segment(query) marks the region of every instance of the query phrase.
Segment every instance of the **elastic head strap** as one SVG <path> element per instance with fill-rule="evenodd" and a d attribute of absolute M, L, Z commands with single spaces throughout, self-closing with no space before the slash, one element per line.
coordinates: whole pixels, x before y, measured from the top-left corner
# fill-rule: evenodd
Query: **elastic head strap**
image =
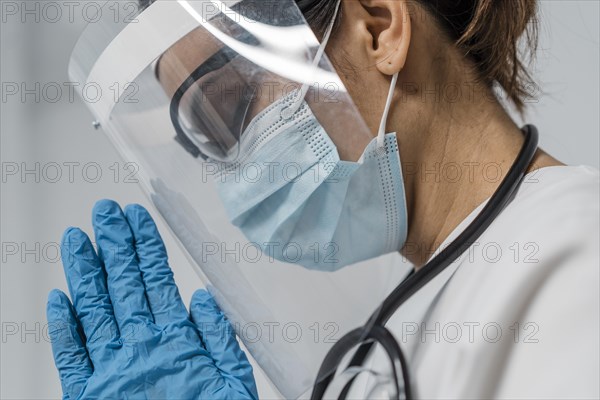
<path fill-rule="evenodd" d="M 324 54 L 334 26 L 338 15 L 341 4 L 341 0 L 337 0 L 335 11 L 333 17 L 329 23 L 315 57 L 313 61 L 313 68 L 317 68 Z M 304 83 L 294 104 L 282 111 L 282 117 L 285 119 L 291 118 L 298 110 L 301 106 L 311 85 Z"/>

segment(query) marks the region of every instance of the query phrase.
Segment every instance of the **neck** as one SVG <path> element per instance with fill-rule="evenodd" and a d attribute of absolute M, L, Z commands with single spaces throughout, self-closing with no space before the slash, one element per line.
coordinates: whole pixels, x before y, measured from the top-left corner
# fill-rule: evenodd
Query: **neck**
<path fill-rule="evenodd" d="M 486 99 L 476 99 L 460 104 L 440 104 L 430 113 L 431 118 L 424 119 L 411 138 L 403 138 L 409 145 L 401 144 L 403 165 L 407 196 L 409 227 L 407 242 L 401 254 L 418 267 L 423 265 L 454 229 L 478 206 L 493 194 L 512 165 L 523 143 L 523 136 L 519 128 L 497 101 L 491 99 L 491 94 L 485 93 Z"/>

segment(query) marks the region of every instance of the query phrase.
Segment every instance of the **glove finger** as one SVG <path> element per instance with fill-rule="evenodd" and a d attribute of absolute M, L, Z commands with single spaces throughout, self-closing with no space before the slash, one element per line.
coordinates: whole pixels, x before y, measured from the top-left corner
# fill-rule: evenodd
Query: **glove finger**
<path fill-rule="evenodd" d="M 116 343 L 119 334 L 107 288 L 105 274 L 100 261 L 87 235 L 78 228 L 70 228 L 65 231 L 61 244 L 61 256 L 69 291 L 73 300 L 74 308 L 77 318 L 80 322 L 86 337 L 86 346 L 94 365 L 99 366 L 102 360 L 106 359 L 111 347 L 110 343 Z"/>
<path fill-rule="evenodd" d="M 76 318 L 74 309 L 66 295 L 58 290 L 52 290 L 48 296 L 47 309 L 48 330 L 56 366 L 58 370 L 64 396 L 70 398 L 77 398 L 85 386 L 87 381 L 94 371 L 84 344 L 81 326 Z"/>
<path fill-rule="evenodd" d="M 172 271 L 169 266 L 167 253 L 162 239 L 152 218 L 146 209 L 139 205 L 128 205 L 124 211 L 125 216 L 133 233 L 138 261 L 149 305 L 156 324 L 163 326 L 169 323 L 188 319 L 188 312 L 182 300 L 174 280 Z"/>
<path fill-rule="evenodd" d="M 103 263 L 107 276 L 108 291 L 113 308 L 115 317 L 122 339 L 130 336 L 135 337 L 140 325 L 145 325 L 153 320 L 147 300 L 144 286 L 138 264 L 137 256 L 135 252 L 133 235 L 125 217 L 119 205 L 113 201 L 107 200 L 101 200 L 94 206 L 92 219 L 99 256 Z"/>
<path fill-rule="evenodd" d="M 225 380 L 229 383 L 232 388 L 245 395 L 249 395 L 253 398 L 258 398 L 256 385 L 253 375 L 253 370 L 245 354 L 238 344 L 233 328 L 210 294 L 204 290 L 198 290 L 193 295 L 190 308 L 193 321 L 199 330 L 206 349 L 210 354 Z"/>

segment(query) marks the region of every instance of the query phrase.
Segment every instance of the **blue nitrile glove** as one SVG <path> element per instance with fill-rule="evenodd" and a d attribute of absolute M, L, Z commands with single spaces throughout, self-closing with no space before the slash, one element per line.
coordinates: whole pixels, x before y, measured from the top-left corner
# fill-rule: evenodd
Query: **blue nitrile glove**
<path fill-rule="evenodd" d="M 168 263 L 165 247 L 154 223 L 147 211 L 139 205 L 128 206 L 123 213 L 116 202 L 103 200 L 97 203 L 93 211 L 93 223 L 98 250 L 97 255 L 86 234 L 75 228 L 66 230 L 61 246 L 63 264 L 73 304 L 60 290 L 51 291 L 48 299 L 47 314 L 55 362 L 58 369 L 65 399 L 254 399 L 258 397 L 251 366 L 237 342 L 230 325 L 210 295 L 201 289 L 192 298 L 190 317 L 181 299 Z"/>

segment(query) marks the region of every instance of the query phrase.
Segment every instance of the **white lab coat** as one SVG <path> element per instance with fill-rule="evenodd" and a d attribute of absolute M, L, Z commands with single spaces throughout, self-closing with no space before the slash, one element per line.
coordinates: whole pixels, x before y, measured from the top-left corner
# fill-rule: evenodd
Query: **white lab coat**
<path fill-rule="evenodd" d="M 543 168 L 528 175 L 514 199 L 473 246 L 458 260 L 400 308 L 389 322 L 388 327 L 398 340 L 410 366 L 411 384 L 415 397 L 424 399 L 553 398 L 599 398 L 600 354 L 599 239 L 599 173 L 597 169 L 581 166 Z M 482 205 L 457 227 L 440 248 L 446 247 L 471 222 L 484 205 Z M 388 358 L 378 351 L 370 361 L 373 368 L 380 371 L 390 371 Z M 366 398 L 373 380 L 363 380 L 351 397 Z"/>

